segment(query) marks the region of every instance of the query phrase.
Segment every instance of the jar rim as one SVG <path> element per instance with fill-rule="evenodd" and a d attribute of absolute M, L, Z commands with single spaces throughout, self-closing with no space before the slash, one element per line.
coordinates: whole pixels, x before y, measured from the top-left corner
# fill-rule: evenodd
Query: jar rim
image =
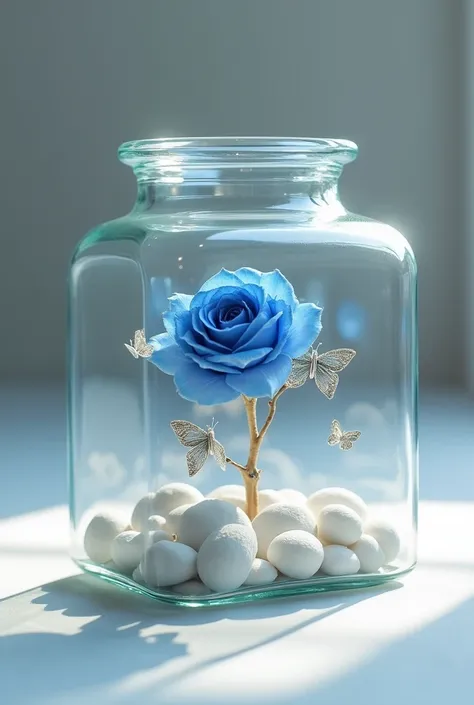
<path fill-rule="evenodd" d="M 285 137 L 232 136 L 234 137 L 184 137 L 144 139 L 125 142 L 119 147 L 118 154 L 120 161 L 133 167 L 151 161 L 161 166 L 182 166 L 198 168 L 212 163 L 221 167 L 291 166 L 310 167 L 324 161 L 343 165 L 354 160 L 357 155 L 358 147 L 354 142 L 344 139 Z"/>

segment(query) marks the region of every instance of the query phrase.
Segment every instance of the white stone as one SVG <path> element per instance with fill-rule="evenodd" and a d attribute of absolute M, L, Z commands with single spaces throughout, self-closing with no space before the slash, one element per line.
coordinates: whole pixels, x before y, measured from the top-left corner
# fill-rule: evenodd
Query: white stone
<path fill-rule="evenodd" d="M 207 495 L 208 498 L 215 498 L 230 502 L 244 511 L 246 510 L 246 501 L 245 490 L 242 485 L 224 485 L 216 488 Z"/>
<path fill-rule="evenodd" d="M 283 503 L 284 499 L 278 490 L 268 489 L 259 491 L 258 495 L 259 501 L 259 512 L 263 511 L 263 510 L 272 505 Z"/>
<path fill-rule="evenodd" d="M 278 573 L 275 567 L 271 563 L 266 560 L 258 558 L 255 558 L 248 576 L 244 582 L 244 585 L 259 585 L 268 584 L 274 582 L 277 577 Z"/>
<path fill-rule="evenodd" d="M 225 592 L 234 590 L 241 586 L 249 575 L 257 549 L 257 539 L 255 533 L 250 525 L 234 524 L 229 524 L 211 534 L 206 538 L 198 552 L 197 565 L 199 577 L 207 587 L 216 592 Z"/>
<path fill-rule="evenodd" d="M 142 584 L 144 584 L 144 580 L 142 575 L 141 573 L 140 566 L 139 566 L 133 571 L 132 575 L 132 579 L 136 582 Z"/>
<path fill-rule="evenodd" d="M 229 524 L 240 524 L 246 526 L 250 526 L 250 521 L 245 513 L 239 508 L 225 501 L 218 499 L 206 499 L 190 507 L 182 514 L 180 522 L 179 533 L 179 541 L 188 545 L 197 550 L 199 549 L 207 537 L 214 532 Z"/>
<path fill-rule="evenodd" d="M 323 547 L 320 541 L 312 534 L 306 531 L 298 530 L 291 530 L 281 534 L 274 539 L 270 544 L 267 551 L 268 559 L 279 571 L 289 577 L 297 579 L 307 579 L 314 575 L 319 569 L 322 563 L 324 555 Z"/>
<path fill-rule="evenodd" d="M 353 551 L 341 545 L 330 545 L 324 547 L 324 558 L 321 567 L 321 571 L 330 576 L 341 576 L 355 574 L 359 571 L 360 565 L 359 559 Z"/>
<path fill-rule="evenodd" d="M 164 517 L 157 515 L 153 515 L 148 518 L 147 523 L 147 530 L 152 531 L 161 530 L 165 530 L 166 523 L 166 519 Z"/>
<path fill-rule="evenodd" d="M 331 487 L 329 488 L 321 489 L 309 496 L 307 503 L 308 508 L 310 509 L 318 523 L 319 514 L 324 507 L 330 504 L 341 504 L 346 506 L 353 510 L 364 520 L 368 511 L 366 503 L 358 495 L 351 491 L 340 487 Z"/>
<path fill-rule="evenodd" d="M 140 499 L 135 506 L 132 513 L 131 524 L 133 529 L 140 532 L 147 531 L 149 527 L 148 524 L 149 517 L 156 514 L 153 503 L 155 496 L 155 492 L 150 492 Z"/>
<path fill-rule="evenodd" d="M 170 512 L 167 518 L 166 526 L 166 530 L 170 537 L 174 535 L 179 538 L 180 528 L 181 522 L 181 518 L 184 513 L 189 507 L 194 506 L 193 504 L 184 504 L 170 511 Z"/>
<path fill-rule="evenodd" d="M 327 544 L 340 544 L 345 546 L 349 546 L 358 541 L 362 534 L 363 527 L 361 518 L 355 511 L 344 505 L 336 504 L 331 504 L 324 507 L 319 514 L 317 531 L 320 538 Z"/>
<path fill-rule="evenodd" d="M 376 539 L 384 554 L 385 558 L 385 563 L 389 563 L 395 559 L 400 551 L 401 540 L 397 531 L 391 523 L 383 519 L 377 519 L 369 519 L 364 528 L 364 533 L 368 534 Z"/>
<path fill-rule="evenodd" d="M 384 553 L 375 538 L 367 534 L 363 534 L 359 540 L 349 548 L 355 553 L 359 560 L 360 564 L 360 572 L 365 573 L 375 573 L 384 565 L 386 561 Z"/>
<path fill-rule="evenodd" d="M 182 483 L 170 483 L 161 487 L 156 493 L 153 503 L 153 514 L 157 514 L 167 519 L 172 510 L 184 504 L 196 504 L 204 499 L 203 494 L 196 488 L 190 484 Z"/>
<path fill-rule="evenodd" d="M 315 529 L 315 522 L 313 516 L 305 506 L 282 503 L 271 505 L 257 515 L 252 523 L 258 539 L 258 557 L 266 559 L 268 547 L 275 537 L 284 532 L 297 529 L 314 533 Z"/>
<path fill-rule="evenodd" d="M 155 543 L 164 540 L 170 540 L 170 536 L 166 531 L 162 530 L 156 530 L 144 535 L 147 539 L 147 546 L 151 544 L 151 543 Z"/>
<path fill-rule="evenodd" d="M 111 553 L 112 559 L 118 569 L 124 572 L 131 573 L 139 565 L 144 553 L 146 545 L 146 535 L 135 531 L 124 531 L 115 537 L 111 545 Z"/>
<path fill-rule="evenodd" d="M 297 504 L 306 504 L 307 498 L 303 493 L 297 490 L 290 488 L 286 488 L 279 491 L 279 493 L 284 503 Z"/>
<path fill-rule="evenodd" d="M 205 585 L 199 579 L 193 579 L 188 581 L 181 583 L 172 587 L 172 591 L 182 595 L 189 596 L 198 596 L 207 595 L 211 592 L 209 588 Z"/>
<path fill-rule="evenodd" d="M 166 587 L 187 581 L 197 576 L 196 566 L 197 554 L 192 548 L 181 543 L 164 540 L 152 544 L 147 550 L 140 564 L 140 570 L 146 583 L 150 586 Z"/>
<path fill-rule="evenodd" d="M 104 512 L 95 515 L 91 520 L 87 527 L 84 537 L 84 549 L 89 558 L 96 563 L 108 563 L 111 559 L 111 545 L 116 536 L 125 530 L 125 522 L 120 518 L 111 513 Z"/>

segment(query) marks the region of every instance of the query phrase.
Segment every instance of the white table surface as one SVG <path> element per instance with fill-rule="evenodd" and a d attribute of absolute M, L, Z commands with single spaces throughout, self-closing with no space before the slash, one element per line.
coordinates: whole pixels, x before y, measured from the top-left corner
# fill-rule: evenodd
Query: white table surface
<path fill-rule="evenodd" d="M 67 512 L 65 506 L 65 453 L 62 396 L 51 389 L 1 389 L 0 418 L 0 599 L 0 705 L 74 705 L 117 704 L 156 703 L 163 705 L 228 705 L 270 702 L 282 705 L 340 705 L 370 701 L 377 705 L 466 703 L 472 700 L 471 674 L 474 664 L 474 403 L 459 395 L 444 393 L 426 395 L 422 400 L 421 431 L 420 563 L 416 571 L 402 581 L 378 589 L 255 603 L 247 606 L 198 610 L 167 608 L 84 575 L 80 575 L 67 557 Z"/>

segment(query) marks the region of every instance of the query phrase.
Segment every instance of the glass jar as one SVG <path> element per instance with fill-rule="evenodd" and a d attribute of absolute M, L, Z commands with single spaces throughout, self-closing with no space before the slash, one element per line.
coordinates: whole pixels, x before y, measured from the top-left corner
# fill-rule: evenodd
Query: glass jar
<path fill-rule="evenodd" d="M 96 227 L 80 242 L 73 257 L 70 274 L 69 351 L 70 504 L 73 533 L 72 557 L 84 570 L 162 601 L 195 606 L 373 585 L 404 575 L 416 563 L 417 472 L 417 379 L 416 264 L 405 238 L 390 226 L 347 212 L 338 197 L 338 180 L 344 165 L 356 158 L 357 146 L 344 140 L 251 138 L 146 139 L 121 145 L 119 159 L 133 168 L 138 182 L 137 200 L 130 214 Z"/>

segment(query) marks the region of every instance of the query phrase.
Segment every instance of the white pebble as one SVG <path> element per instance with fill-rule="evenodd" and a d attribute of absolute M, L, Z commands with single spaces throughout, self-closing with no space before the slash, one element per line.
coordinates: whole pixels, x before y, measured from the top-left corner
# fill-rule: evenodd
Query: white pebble
<path fill-rule="evenodd" d="M 199 580 L 197 579 L 194 579 L 178 584 L 172 587 L 172 591 L 182 595 L 191 596 L 198 596 L 207 595 L 211 592 L 210 589 Z"/>
<path fill-rule="evenodd" d="M 327 544 L 340 544 L 345 546 L 349 546 L 359 540 L 362 534 L 362 521 L 359 515 L 353 510 L 346 506 L 337 504 L 330 504 L 323 508 L 319 514 L 318 521 L 318 536 Z"/>
<path fill-rule="evenodd" d="M 158 542 L 164 540 L 170 540 L 170 536 L 166 531 L 162 530 L 151 531 L 149 534 L 144 534 L 148 540 L 147 545 Z"/>
<path fill-rule="evenodd" d="M 190 507 L 182 514 L 179 531 L 179 541 L 198 550 L 208 536 L 214 532 L 229 524 L 240 524 L 246 526 L 250 526 L 250 521 L 245 513 L 237 507 L 225 501 L 218 499 L 206 499 Z"/>
<path fill-rule="evenodd" d="M 141 573 L 140 566 L 139 566 L 133 571 L 132 575 L 132 579 L 136 582 L 142 584 L 144 584 L 144 580 L 142 575 Z"/>
<path fill-rule="evenodd" d="M 230 502 L 244 511 L 246 510 L 246 501 L 245 490 L 242 485 L 224 485 L 216 488 L 207 495 L 208 498 L 215 498 Z"/>
<path fill-rule="evenodd" d="M 271 505 L 257 515 L 252 523 L 258 539 L 258 557 L 266 559 L 268 547 L 275 537 L 284 532 L 297 529 L 314 533 L 315 527 L 315 522 L 313 516 L 305 506 L 282 503 Z"/>
<path fill-rule="evenodd" d="M 365 573 L 375 573 L 385 564 L 385 556 L 380 546 L 374 537 L 364 533 L 359 540 L 349 548 L 355 553 L 359 560 L 360 564 L 360 572 Z"/>
<path fill-rule="evenodd" d="M 131 524 L 134 530 L 141 532 L 148 531 L 148 523 L 149 517 L 156 514 L 154 510 L 153 502 L 155 497 L 155 492 L 150 492 L 140 499 L 137 503 L 132 513 Z"/>
<path fill-rule="evenodd" d="M 112 559 L 117 568 L 124 572 L 131 573 L 139 565 L 144 553 L 146 545 L 146 535 L 135 531 L 124 531 L 115 537 L 111 545 L 111 553 Z"/>
<path fill-rule="evenodd" d="M 278 536 L 271 542 L 267 552 L 269 561 L 282 573 L 289 577 L 299 579 L 307 579 L 314 575 L 319 569 L 322 563 L 324 555 L 323 547 L 320 541 L 313 535 L 306 531 L 296 530 L 292 530 L 283 533 Z"/>
<path fill-rule="evenodd" d="M 170 512 L 174 509 L 185 504 L 196 504 L 205 498 L 198 489 L 191 485 L 184 483 L 170 483 L 160 488 L 156 493 L 153 503 L 154 510 L 152 514 L 157 514 L 167 519 Z"/>
<path fill-rule="evenodd" d="M 152 531 L 160 530 L 164 530 L 166 525 L 166 520 L 164 517 L 157 515 L 153 515 L 148 518 L 147 523 L 147 530 Z"/>
<path fill-rule="evenodd" d="M 353 551 L 341 545 L 330 545 L 324 547 L 324 558 L 321 567 L 322 572 L 331 576 L 341 576 L 355 574 L 359 571 L 360 565 L 359 559 Z"/>
<path fill-rule="evenodd" d="M 353 510 L 364 520 L 367 514 L 367 505 L 358 495 L 351 491 L 340 487 L 332 487 L 319 490 L 311 495 L 307 501 L 307 505 L 313 514 L 318 523 L 319 514 L 324 507 L 330 504 L 338 504 L 346 506 Z"/>
<path fill-rule="evenodd" d="M 244 585 L 260 585 L 274 582 L 277 577 L 278 573 L 275 567 L 271 563 L 266 560 L 258 558 L 255 558 L 248 576 L 244 582 Z"/>
<path fill-rule="evenodd" d="M 196 568 L 197 553 L 191 547 L 175 542 L 165 540 L 154 543 L 150 546 L 146 552 L 140 564 L 140 570 L 147 584 L 151 586 L 156 586 L 165 587 L 184 582 L 195 577 L 197 573 Z"/>
<path fill-rule="evenodd" d="M 263 511 L 263 510 L 272 505 L 277 504 L 284 502 L 284 499 L 278 491 L 271 489 L 259 491 L 258 495 L 259 503 L 259 512 Z"/>
<path fill-rule="evenodd" d="M 103 512 L 94 516 L 88 525 L 84 537 L 84 549 L 89 558 L 96 563 L 108 563 L 111 559 L 111 546 L 113 541 L 117 535 L 124 531 L 125 523 L 115 515 Z"/>
<path fill-rule="evenodd" d="M 297 504 L 306 504 L 307 498 L 302 492 L 290 488 L 286 488 L 279 491 L 279 493 L 284 503 Z"/>
<path fill-rule="evenodd" d="M 364 528 L 364 533 L 368 534 L 376 539 L 384 554 L 385 558 L 385 563 L 389 563 L 396 558 L 400 550 L 400 537 L 394 526 L 388 521 L 381 519 L 373 519 L 368 521 Z"/>
<path fill-rule="evenodd" d="M 234 524 L 229 524 L 209 535 L 203 543 L 199 551 L 197 561 L 198 574 L 205 585 L 212 590 L 218 592 L 224 592 L 236 589 L 242 585 L 248 576 L 257 550 L 257 539 L 255 533 L 250 525 Z"/>
<path fill-rule="evenodd" d="M 171 510 L 167 518 L 166 526 L 166 530 L 170 537 L 176 535 L 179 539 L 181 520 L 181 518 L 184 513 L 189 507 L 194 506 L 193 504 L 184 504 L 172 510 Z"/>

